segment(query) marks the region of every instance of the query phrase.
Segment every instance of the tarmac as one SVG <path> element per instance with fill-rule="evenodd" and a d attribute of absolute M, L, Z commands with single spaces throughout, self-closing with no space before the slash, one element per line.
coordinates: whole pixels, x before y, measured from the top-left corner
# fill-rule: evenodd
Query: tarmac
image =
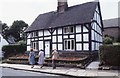
<path fill-rule="evenodd" d="M 78 77 L 85 78 L 89 77 L 100 78 L 98 77 L 103 78 L 107 78 L 105 77 L 110 78 L 120 78 L 120 72 L 117 70 L 97 70 L 97 67 L 94 67 L 95 64 L 95 66 L 99 63 L 95 62 L 91 64 L 85 69 L 75 68 L 60 67 L 55 68 L 57 69 L 52 69 L 52 67 L 45 67 L 41 68 L 37 65 L 33 66 L 35 67 L 33 68 L 32 69 L 30 65 L 16 64 L 10 64 L 4 63 L 0 64 L 0 67 L 6 68 L 10 68 L 20 70 L 30 71 L 35 72 L 45 73 L 50 74 L 61 75 L 65 76 Z M 92 68 L 93 65 L 93 70 Z"/>

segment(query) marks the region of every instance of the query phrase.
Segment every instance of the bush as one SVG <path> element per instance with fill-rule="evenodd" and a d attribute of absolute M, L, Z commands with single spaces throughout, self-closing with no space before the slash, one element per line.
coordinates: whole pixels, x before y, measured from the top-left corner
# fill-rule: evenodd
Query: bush
<path fill-rule="evenodd" d="M 2 51 L 5 52 L 4 55 L 4 57 L 8 57 L 14 54 L 24 53 L 26 50 L 26 46 L 24 45 L 20 45 L 15 44 L 11 45 L 6 45 L 2 47 Z"/>
<path fill-rule="evenodd" d="M 112 44 L 113 42 L 113 40 L 109 37 L 105 37 L 103 40 L 103 44 Z"/>
<path fill-rule="evenodd" d="M 100 55 L 99 53 L 100 57 L 100 60 L 101 64 L 106 65 L 110 66 L 108 65 L 113 66 L 120 66 L 120 45 L 104 45 L 100 46 Z"/>

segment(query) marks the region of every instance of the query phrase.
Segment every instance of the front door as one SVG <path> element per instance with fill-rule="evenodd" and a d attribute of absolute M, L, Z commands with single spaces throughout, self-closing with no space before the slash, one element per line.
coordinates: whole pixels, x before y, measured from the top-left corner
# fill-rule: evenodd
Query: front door
<path fill-rule="evenodd" d="M 50 41 L 45 41 L 45 57 L 50 57 Z"/>

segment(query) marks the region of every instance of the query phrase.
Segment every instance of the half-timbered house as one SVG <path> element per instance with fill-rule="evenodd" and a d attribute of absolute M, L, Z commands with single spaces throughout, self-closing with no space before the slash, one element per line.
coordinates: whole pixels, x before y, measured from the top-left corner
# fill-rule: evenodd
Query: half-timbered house
<path fill-rule="evenodd" d="M 79 53 L 83 52 L 88 53 L 97 52 L 99 49 L 99 45 L 103 44 L 102 43 L 102 32 L 103 26 L 102 19 L 99 2 L 89 2 L 74 6 L 68 7 L 67 0 L 64 0 L 63 2 L 60 0 L 58 0 L 58 4 L 57 11 L 54 11 L 42 14 L 39 15 L 32 24 L 26 31 L 27 37 L 27 51 L 29 51 L 31 47 L 35 49 L 34 50 L 38 51 L 42 48 L 45 52 L 45 56 L 48 57 L 50 56 L 51 52 L 51 50 L 56 49 L 60 52 L 79 52 Z"/>

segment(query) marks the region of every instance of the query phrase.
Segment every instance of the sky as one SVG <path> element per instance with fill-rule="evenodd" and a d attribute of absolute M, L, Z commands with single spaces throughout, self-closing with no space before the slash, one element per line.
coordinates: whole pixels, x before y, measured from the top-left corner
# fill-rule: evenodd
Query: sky
<path fill-rule="evenodd" d="M 8 26 L 11 26 L 14 21 L 17 20 L 21 20 L 25 21 L 28 25 L 31 25 L 32 23 L 39 14 L 41 14 L 52 11 L 56 11 L 57 7 L 57 0 L 0 0 L 0 19 L 3 23 L 7 23 Z M 120 0 L 99 0 L 100 2 L 102 17 L 104 21 L 104 19 L 117 18 L 118 16 L 118 3 Z M 91 1 L 94 1 L 92 0 L 68 0 L 68 6 L 72 6 L 80 4 Z"/>

